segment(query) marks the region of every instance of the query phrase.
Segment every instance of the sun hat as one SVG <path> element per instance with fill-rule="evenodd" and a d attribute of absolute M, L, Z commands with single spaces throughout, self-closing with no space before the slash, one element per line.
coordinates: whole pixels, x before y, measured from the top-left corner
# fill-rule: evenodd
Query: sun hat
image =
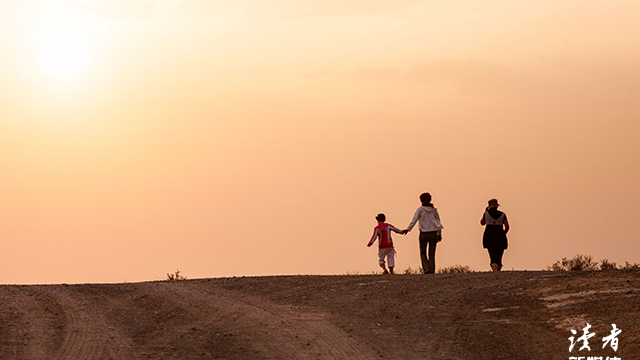
<path fill-rule="evenodd" d="M 497 199 L 493 198 L 495 199 L 490 199 L 488 202 L 488 204 L 490 208 L 495 207 L 496 207 L 500 206 Z"/>

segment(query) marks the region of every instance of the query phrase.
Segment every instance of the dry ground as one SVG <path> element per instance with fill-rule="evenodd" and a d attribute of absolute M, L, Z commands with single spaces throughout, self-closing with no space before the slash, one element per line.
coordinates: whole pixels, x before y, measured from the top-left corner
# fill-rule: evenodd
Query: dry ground
<path fill-rule="evenodd" d="M 225 278 L 122 284 L 108 284 L 0 286 L 0 359 L 282 359 L 463 359 L 467 360 L 526 359 L 567 359 L 571 356 L 616 356 L 624 360 L 640 360 L 640 271 L 607 271 L 562 273 L 537 271 L 435 275 L 391 275 L 292 276 Z M 596 335 L 589 340 L 591 350 L 568 352 L 572 327 L 580 334 L 588 321 Z M 621 331 L 617 353 L 609 347 L 602 349 L 602 338 L 610 334 L 614 322 Z"/>

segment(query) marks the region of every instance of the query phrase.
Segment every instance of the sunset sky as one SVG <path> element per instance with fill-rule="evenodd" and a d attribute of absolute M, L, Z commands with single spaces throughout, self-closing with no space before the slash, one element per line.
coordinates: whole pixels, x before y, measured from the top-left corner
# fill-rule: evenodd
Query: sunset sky
<path fill-rule="evenodd" d="M 480 219 L 489 198 L 498 198 L 512 225 L 504 270 L 539 270 L 564 257 L 584 254 L 621 263 L 640 260 L 640 0 L 539 0 L 535 1 L 467 0 L 76 0 L 0 0 L 0 283 L 62 283 L 160 280 L 178 269 L 188 278 L 261 275 L 367 273 L 378 270 L 376 249 L 366 247 L 380 211 L 397 227 L 406 228 L 423 192 L 430 191 L 445 227 L 436 258 L 437 266 L 468 265 L 476 270 L 489 271 L 489 254 L 482 248 Z M 406 236 L 395 235 L 397 270 L 419 267 L 418 227 Z"/>

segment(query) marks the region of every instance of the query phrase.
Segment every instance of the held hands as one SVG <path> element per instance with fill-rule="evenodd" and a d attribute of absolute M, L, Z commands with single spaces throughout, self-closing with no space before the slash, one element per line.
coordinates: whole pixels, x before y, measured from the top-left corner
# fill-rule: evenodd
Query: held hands
<path fill-rule="evenodd" d="M 405 235 L 410 231 L 407 229 L 403 230 L 401 232 L 402 235 Z"/>

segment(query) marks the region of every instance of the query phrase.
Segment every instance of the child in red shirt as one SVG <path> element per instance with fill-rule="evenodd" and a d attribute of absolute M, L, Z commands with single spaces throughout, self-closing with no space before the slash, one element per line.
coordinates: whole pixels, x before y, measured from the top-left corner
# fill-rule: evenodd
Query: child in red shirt
<path fill-rule="evenodd" d="M 376 215 L 376 220 L 378 221 L 378 225 L 374 229 L 374 233 L 367 246 L 372 246 L 376 239 L 379 239 L 379 251 L 378 249 L 379 265 L 383 269 L 383 274 L 394 274 L 394 267 L 395 263 L 394 259 L 395 253 L 391 236 L 391 231 L 401 234 L 403 234 L 403 231 L 386 222 L 386 217 L 383 213 Z M 389 272 L 385 265 L 385 258 L 387 259 L 389 270 Z"/>

